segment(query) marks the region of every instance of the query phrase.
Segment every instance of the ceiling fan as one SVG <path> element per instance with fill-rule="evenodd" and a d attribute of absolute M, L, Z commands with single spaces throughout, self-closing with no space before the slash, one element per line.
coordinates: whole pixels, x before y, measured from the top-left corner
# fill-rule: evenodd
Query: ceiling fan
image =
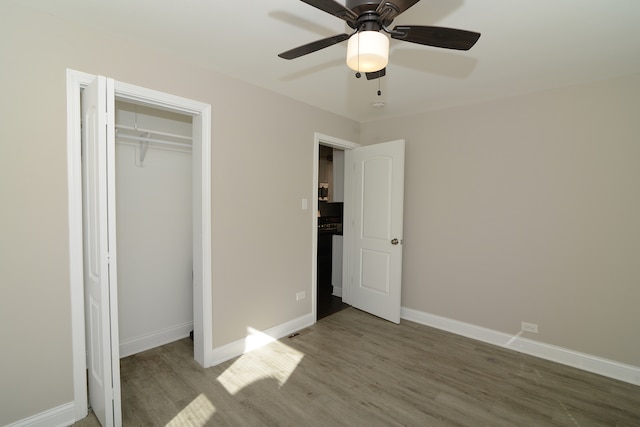
<path fill-rule="evenodd" d="M 480 33 L 463 30 L 442 27 L 407 25 L 402 25 L 389 29 L 390 25 L 396 17 L 421 0 L 346 0 L 344 6 L 333 0 L 300 0 L 308 4 L 345 21 L 354 31 L 350 34 L 344 33 L 306 44 L 279 54 L 279 57 L 290 60 L 306 55 L 349 39 L 347 58 L 347 65 L 357 72 L 355 77 L 360 77 L 360 72 L 364 72 L 369 80 L 379 78 L 385 75 L 388 61 L 388 46 L 389 40 L 381 31 L 385 32 L 395 39 L 418 44 L 456 50 L 469 50 L 480 37 Z"/>

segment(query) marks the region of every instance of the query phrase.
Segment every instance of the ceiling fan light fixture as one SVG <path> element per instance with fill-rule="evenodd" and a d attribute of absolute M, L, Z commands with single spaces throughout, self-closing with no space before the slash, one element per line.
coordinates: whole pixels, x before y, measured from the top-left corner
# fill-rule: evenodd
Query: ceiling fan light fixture
<path fill-rule="evenodd" d="M 374 72 L 379 71 L 386 67 L 388 63 L 389 44 L 389 40 L 383 33 L 376 31 L 360 31 L 349 37 L 346 63 L 352 70 L 362 72 Z"/>

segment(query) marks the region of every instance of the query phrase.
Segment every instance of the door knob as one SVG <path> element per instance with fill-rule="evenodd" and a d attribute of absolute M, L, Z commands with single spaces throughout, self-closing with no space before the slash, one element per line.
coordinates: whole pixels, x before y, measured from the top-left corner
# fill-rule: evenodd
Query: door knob
<path fill-rule="evenodd" d="M 400 243 L 398 239 L 396 238 L 395 238 L 391 240 L 391 244 L 394 245 L 398 245 Z"/>

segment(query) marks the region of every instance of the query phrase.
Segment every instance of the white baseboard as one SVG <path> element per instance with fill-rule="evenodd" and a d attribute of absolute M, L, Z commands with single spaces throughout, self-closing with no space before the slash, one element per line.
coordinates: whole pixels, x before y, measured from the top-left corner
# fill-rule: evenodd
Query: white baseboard
<path fill-rule="evenodd" d="M 7 427 L 59 427 L 68 426 L 72 424 L 76 421 L 74 417 L 75 410 L 73 402 L 68 403 L 21 420 L 15 422 L 6 426 Z"/>
<path fill-rule="evenodd" d="M 569 366 L 636 385 L 640 385 L 640 367 L 633 366 L 556 346 L 520 337 L 520 334 L 512 335 L 451 319 L 403 307 L 401 311 L 401 318 L 484 342 Z"/>
<path fill-rule="evenodd" d="M 213 349 L 206 363 L 205 367 L 211 367 L 246 353 L 281 338 L 314 324 L 316 320 L 313 314 L 308 314 L 263 331 L 259 331 L 249 328 L 248 334 L 245 338 L 223 346 Z"/>
<path fill-rule="evenodd" d="M 338 297 L 342 298 L 342 287 L 337 286 L 333 286 L 333 290 L 332 295 Z"/>
<path fill-rule="evenodd" d="M 174 326 L 121 342 L 120 345 L 120 357 L 122 358 L 166 344 L 189 336 L 190 333 L 193 329 L 193 322 L 188 322 L 183 324 Z"/>

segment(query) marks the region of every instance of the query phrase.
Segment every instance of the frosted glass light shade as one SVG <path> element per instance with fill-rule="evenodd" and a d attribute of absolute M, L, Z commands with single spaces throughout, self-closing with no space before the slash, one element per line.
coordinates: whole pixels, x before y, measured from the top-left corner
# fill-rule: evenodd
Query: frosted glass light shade
<path fill-rule="evenodd" d="M 389 44 L 389 40 L 383 33 L 375 31 L 361 31 L 349 37 L 346 63 L 349 67 L 355 71 L 366 72 L 375 72 L 381 70 L 387 66 L 388 62 Z"/>

